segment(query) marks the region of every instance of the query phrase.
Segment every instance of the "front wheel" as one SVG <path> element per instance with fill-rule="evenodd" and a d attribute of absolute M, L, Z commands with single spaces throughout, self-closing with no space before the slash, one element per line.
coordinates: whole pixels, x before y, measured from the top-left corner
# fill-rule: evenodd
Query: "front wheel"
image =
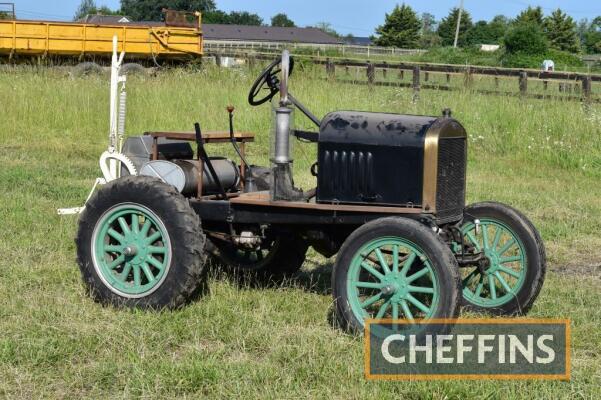
<path fill-rule="evenodd" d="M 413 321 L 424 319 L 448 319 L 455 318 L 459 311 L 460 282 L 456 260 L 449 248 L 428 228 L 420 223 L 409 219 L 392 217 L 376 220 L 364 225 L 351 234 L 341 248 L 337 258 L 332 277 L 333 294 L 339 323 L 344 329 L 354 332 L 363 331 L 366 319 L 384 319 Z"/>
<path fill-rule="evenodd" d="M 483 261 L 478 265 L 462 268 L 462 291 L 463 303 L 467 309 L 479 312 L 486 312 L 498 315 L 524 315 L 530 310 L 542 287 L 546 268 L 546 260 L 544 244 L 537 230 L 525 216 L 513 208 L 503 204 L 494 202 L 483 202 L 468 206 L 464 213 L 466 217 L 461 229 L 463 252 L 480 253 L 484 256 Z M 455 253 L 462 252 L 461 244 L 455 244 Z"/>

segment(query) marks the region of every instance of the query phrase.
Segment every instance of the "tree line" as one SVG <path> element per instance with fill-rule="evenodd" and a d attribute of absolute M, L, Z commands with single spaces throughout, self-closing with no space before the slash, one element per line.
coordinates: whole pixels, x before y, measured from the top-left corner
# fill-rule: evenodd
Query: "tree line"
<path fill-rule="evenodd" d="M 101 14 L 102 15 L 122 15 L 127 16 L 135 21 L 161 21 L 163 17 L 162 10 L 164 8 L 188 12 L 198 11 L 202 12 L 204 23 L 221 24 L 254 25 L 259 26 L 264 25 L 263 19 L 257 14 L 244 11 L 233 11 L 228 13 L 218 9 L 214 0 L 121 0 L 121 8 L 117 10 L 112 10 L 106 6 L 97 6 L 95 0 L 82 0 L 74 16 L 74 20 L 78 20 L 83 18 L 87 15 Z M 295 27 L 294 22 L 284 13 L 275 14 L 271 19 L 271 26 L 290 27 Z"/>
<path fill-rule="evenodd" d="M 482 44 L 504 44 L 508 49 L 517 47 L 526 52 L 527 43 L 520 44 L 515 42 L 528 42 L 519 36 L 527 37 L 539 54 L 548 48 L 574 53 L 582 52 L 601 53 L 601 15 L 591 20 L 583 19 L 577 24 L 573 18 L 558 8 L 550 14 L 545 16 L 541 7 L 528 7 L 513 20 L 503 15 L 497 15 L 489 21 L 482 20 L 473 23 L 470 13 L 464 9 L 462 13 L 457 45 L 464 47 Z M 447 16 L 438 22 L 431 13 L 417 14 L 410 6 L 403 3 L 395 6 L 391 13 L 385 15 L 385 22 L 376 29 L 376 35 L 372 38 L 375 44 L 380 46 L 410 48 L 427 48 L 453 45 L 460 9 L 452 8 Z"/>

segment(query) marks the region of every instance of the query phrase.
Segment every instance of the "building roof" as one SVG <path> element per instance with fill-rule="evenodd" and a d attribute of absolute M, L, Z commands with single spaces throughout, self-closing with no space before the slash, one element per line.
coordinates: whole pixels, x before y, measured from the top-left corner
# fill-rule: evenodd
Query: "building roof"
<path fill-rule="evenodd" d="M 372 45 L 373 43 L 371 38 L 369 37 L 361 37 L 351 36 L 353 37 L 344 38 L 345 43 L 352 45 L 365 46 Z"/>
<path fill-rule="evenodd" d="M 343 42 L 340 39 L 330 35 L 317 28 L 279 27 L 215 24 L 203 24 L 202 28 L 203 34 L 205 40 L 229 40 L 252 41 L 290 42 L 301 43 L 334 44 L 339 44 Z"/>
<path fill-rule="evenodd" d="M 110 25 L 128 23 L 132 22 L 130 18 L 126 16 L 118 15 L 111 15 L 89 14 L 77 21 L 87 23 L 103 25 Z"/>

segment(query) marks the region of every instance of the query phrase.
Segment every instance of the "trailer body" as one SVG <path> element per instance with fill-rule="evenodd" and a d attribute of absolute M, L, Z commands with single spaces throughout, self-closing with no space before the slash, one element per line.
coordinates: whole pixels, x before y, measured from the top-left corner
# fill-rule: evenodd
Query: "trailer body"
<path fill-rule="evenodd" d="M 82 58 L 85 56 L 110 57 L 112 50 L 112 40 L 114 35 L 118 36 L 119 52 L 125 51 L 129 58 L 187 59 L 203 56 L 203 39 L 199 14 L 195 26 L 159 26 L 130 24 L 116 25 L 102 25 L 73 22 L 39 21 L 27 20 L 0 20 L 0 54 L 12 56 L 61 56 Z"/>

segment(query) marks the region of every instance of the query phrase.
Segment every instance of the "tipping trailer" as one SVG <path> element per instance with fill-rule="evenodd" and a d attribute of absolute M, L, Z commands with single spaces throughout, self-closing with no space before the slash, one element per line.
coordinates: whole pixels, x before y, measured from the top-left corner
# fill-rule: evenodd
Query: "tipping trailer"
<path fill-rule="evenodd" d="M 163 10 L 166 16 L 165 23 L 130 23 L 107 25 L 73 22 L 18 20 L 0 20 L 0 55 L 8 56 L 10 60 L 14 58 L 45 57 L 73 57 L 82 60 L 86 57 L 111 59 L 113 36 L 118 35 L 119 51 L 127 52 L 128 58 L 153 60 L 186 60 L 201 57 L 203 53 L 203 37 L 201 27 L 201 14 L 197 12 L 192 13 L 169 10 Z"/>

